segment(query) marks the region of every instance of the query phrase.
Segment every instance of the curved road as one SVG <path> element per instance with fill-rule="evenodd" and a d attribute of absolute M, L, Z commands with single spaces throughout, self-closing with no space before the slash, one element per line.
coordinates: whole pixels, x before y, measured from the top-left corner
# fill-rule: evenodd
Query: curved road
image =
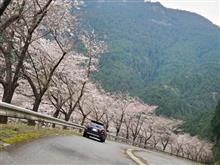
<path fill-rule="evenodd" d="M 84 138 L 79 136 L 56 136 L 52 137 L 44 138 L 36 140 L 16 148 L 12 148 L 6 151 L 0 153 L 0 165 L 9 164 L 15 164 L 22 165 L 29 164 L 27 165 L 34 164 L 93 164 L 112 164 L 123 165 L 134 164 L 133 161 L 128 158 L 125 154 L 125 150 L 128 146 L 121 144 L 116 143 L 107 141 L 105 143 L 101 143 L 95 140 L 91 139 Z"/>
<path fill-rule="evenodd" d="M 145 150 L 146 151 L 135 152 L 135 155 L 143 159 L 148 162 L 149 165 L 201 165 L 201 164 L 194 162 L 193 162 L 189 160 L 178 158 L 174 156 L 170 156 L 170 155 L 158 152 L 149 151 Z"/>
<path fill-rule="evenodd" d="M 92 165 L 96 164 L 105 165 L 113 164 L 116 165 L 125 165 L 136 164 L 125 154 L 125 150 L 129 148 L 136 148 L 131 146 L 123 144 L 107 141 L 105 143 L 101 143 L 93 139 L 89 139 L 78 136 L 54 136 L 36 140 L 22 145 L 11 147 L 4 151 L 0 152 L 0 165 L 6 165 L 10 164 L 21 165 L 48 164 L 53 165 L 58 164 L 62 164 L 81 165 L 79 164 Z M 146 152 L 144 153 L 139 153 L 138 156 L 142 155 L 144 160 L 146 158 L 150 160 L 148 163 L 151 165 L 157 163 L 161 165 L 165 163 L 165 164 L 169 164 L 170 160 L 175 159 L 172 157 L 168 157 L 166 161 L 162 160 L 161 162 L 151 162 L 152 158 L 157 160 L 159 155 L 155 155 L 154 152 L 150 152 L 151 154 L 150 159 Z M 191 165 L 192 163 L 184 161 L 183 163 L 181 159 L 179 160 L 175 160 L 175 163 L 180 164 L 187 164 Z"/>

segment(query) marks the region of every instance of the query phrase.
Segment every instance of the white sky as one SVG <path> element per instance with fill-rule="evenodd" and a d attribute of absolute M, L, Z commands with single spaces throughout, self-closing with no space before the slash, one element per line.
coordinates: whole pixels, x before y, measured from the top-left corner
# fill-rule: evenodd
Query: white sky
<path fill-rule="evenodd" d="M 205 17 L 215 24 L 219 26 L 220 26 L 220 0 L 151 0 L 151 2 L 159 2 L 164 6 L 170 8 L 185 10 L 190 11 L 196 13 Z"/>

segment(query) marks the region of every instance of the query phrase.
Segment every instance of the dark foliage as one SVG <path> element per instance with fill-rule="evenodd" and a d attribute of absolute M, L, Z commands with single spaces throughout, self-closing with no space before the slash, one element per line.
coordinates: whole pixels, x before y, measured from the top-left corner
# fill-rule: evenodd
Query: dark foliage
<path fill-rule="evenodd" d="M 219 161 L 220 164 L 220 100 L 219 100 L 215 110 L 215 112 L 211 122 L 213 134 L 215 143 L 214 151 L 215 155 L 216 161 Z"/>

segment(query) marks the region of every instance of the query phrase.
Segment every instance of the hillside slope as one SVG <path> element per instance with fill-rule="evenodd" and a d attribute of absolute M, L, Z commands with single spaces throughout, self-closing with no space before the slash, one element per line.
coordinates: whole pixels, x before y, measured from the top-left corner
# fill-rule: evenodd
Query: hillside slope
<path fill-rule="evenodd" d="M 163 115 L 187 120 L 186 128 L 192 132 L 203 131 L 204 124 L 208 123 L 209 119 L 212 114 L 215 105 L 220 95 L 220 60 L 219 51 L 220 42 L 219 38 L 220 34 L 220 28 L 214 25 L 209 21 L 203 17 L 193 13 L 165 8 L 159 3 L 145 3 L 140 0 L 132 1 L 125 3 L 118 1 L 91 1 L 86 1 L 85 6 L 82 10 L 81 22 L 83 26 L 89 26 L 95 29 L 100 38 L 106 41 L 110 50 L 102 56 L 100 63 L 99 72 L 94 73 L 95 80 L 100 81 L 103 87 L 110 91 L 128 91 L 131 95 L 138 96 L 147 103 L 160 106 L 156 112 L 159 115 Z"/>

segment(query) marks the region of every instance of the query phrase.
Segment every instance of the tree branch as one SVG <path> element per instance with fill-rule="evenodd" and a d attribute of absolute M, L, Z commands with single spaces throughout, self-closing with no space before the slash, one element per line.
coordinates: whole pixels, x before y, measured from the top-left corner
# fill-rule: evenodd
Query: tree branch
<path fill-rule="evenodd" d="M 2 4 L 0 6 L 0 17 L 1 17 L 9 4 L 10 4 L 11 0 L 3 0 Z"/>

